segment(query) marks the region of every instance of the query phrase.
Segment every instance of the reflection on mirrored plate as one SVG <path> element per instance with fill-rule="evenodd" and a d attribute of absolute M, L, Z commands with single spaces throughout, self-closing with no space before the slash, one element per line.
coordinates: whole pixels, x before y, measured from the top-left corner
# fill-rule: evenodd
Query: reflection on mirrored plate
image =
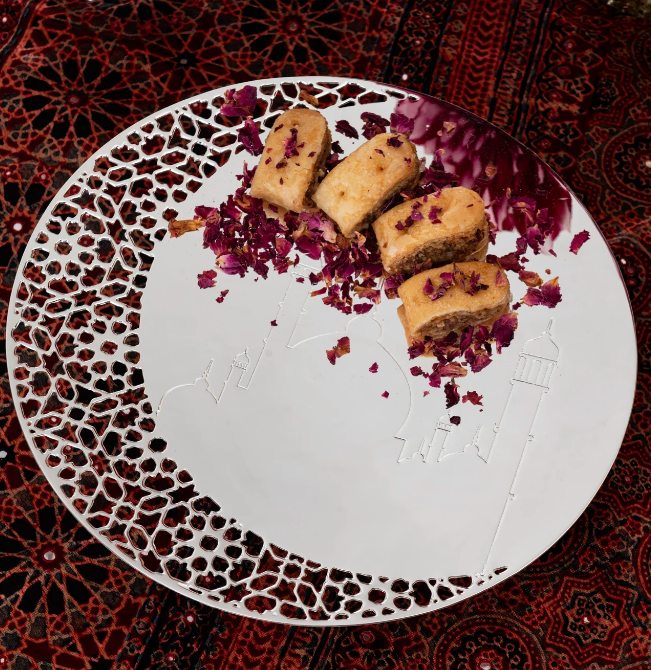
<path fill-rule="evenodd" d="M 316 99 L 345 155 L 363 142 L 333 131 L 340 119 L 361 131 L 364 110 L 388 117 L 397 110 L 416 121 L 411 138 L 428 164 L 436 153 L 461 185 L 478 190 L 500 230 L 489 252 L 499 256 L 513 251 L 520 232 L 506 191 L 531 199 L 553 219 L 553 233 L 543 253 L 529 254 L 527 269 L 560 281 L 562 300 L 555 308 L 521 305 L 514 341 L 481 372 L 456 379 L 462 396 L 474 391 L 483 403 L 461 402 L 447 409 L 445 393 L 409 371 L 417 363 L 426 368 L 434 359 L 410 360 L 395 301 L 384 298 L 366 314 L 342 314 L 311 295 L 310 273 L 319 273 L 322 263 L 303 254 L 285 274 L 230 276 L 219 272 L 215 288 L 199 290 L 196 275 L 215 266 L 214 252 L 203 248 L 202 230 L 173 239 L 166 233 L 169 221 L 193 218 L 195 206 L 217 206 L 238 188 L 244 162 L 257 163 L 236 141 L 239 122 L 219 114 L 224 89 L 192 98 L 150 117 L 116 137 L 77 171 L 50 205 L 31 238 L 15 282 L 9 317 L 11 384 L 23 428 L 35 456 L 55 490 L 92 534 L 134 567 L 166 586 L 220 609 L 273 621 L 317 625 L 355 624 L 411 616 L 458 602 L 511 576 L 539 556 L 568 529 L 592 499 L 617 455 L 630 413 L 637 367 L 632 316 L 616 263 L 598 230 L 579 202 L 539 159 L 496 128 L 447 103 L 380 84 L 331 78 L 256 81 L 263 141 L 280 110 Z M 343 336 L 350 339 L 350 352 L 331 364 L 326 354 Z M 569 250 L 572 238 L 583 230 L 591 236 L 576 255 Z M 528 286 L 509 273 L 514 301 L 525 295 Z"/>

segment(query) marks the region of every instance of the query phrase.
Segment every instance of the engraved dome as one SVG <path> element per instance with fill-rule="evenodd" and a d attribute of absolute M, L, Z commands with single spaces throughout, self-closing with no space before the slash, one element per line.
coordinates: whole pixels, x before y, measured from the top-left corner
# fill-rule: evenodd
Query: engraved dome
<path fill-rule="evenodd" d="M 554 361 L 558 360 L 559 353 L 559 349 L 552 339 L 549 331 L 551 327 L 551 322 L 541 336 L 531 339 L 525 343 L 522 353 L 530 356 L 537 357 Z"/>
<path fill-rule="evenodd" d="M 246 351 L 244 351 L 236 356 L 233 363 L 237 367 L 243 368 L 247 368 L 250 362 L 249 358 Z"/>

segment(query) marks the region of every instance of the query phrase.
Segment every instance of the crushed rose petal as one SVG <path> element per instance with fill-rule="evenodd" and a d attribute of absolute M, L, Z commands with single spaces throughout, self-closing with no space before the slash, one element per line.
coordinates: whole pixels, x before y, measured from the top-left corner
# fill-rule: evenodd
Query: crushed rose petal
<path fill-rule="evenodd" d="M 508 283 L 507 282 L 505 275 L 498 269 L 496 273 L 495 281 L 495 285 L 499 287 L 504 286 Z"/>
<path fill-rule="evenodd" d="M 237 91 L 233 89 L 227 90 L 224 95 L 225 101 L 220 109 L 220 113 L 228 117 L 245 117 L 252 116 L 254 112 L 257 100 L 257 93 L 255 87 L 250 85 L 246 85 L 241 89 Z"/>
<path fill-rule="evenodd" d="M 336 359 L 350 353 L 350 338 L 346 336 L 339 339 L 333 349 L 326 350 L 326 354 L 328 359 L 332 365 L 335 365 Z"/>
<path fill-rule="evenodd" d="M 402 146 L 403 142 L 399 140 L 397 135 L 390 137 L 387 141 L 387 145 L 394 148 L 398 148 Z"/>
<path fill-rule="evenodd" d="M 398 112 L 393 112 L 390 117 L 390 130 L 408 136 L 413 132 L 414 126 L 414 120 Z"/>
<path fill-rule="evenodd" d="M 570 252 L 576 255 L 580 249 L 590 237 L 590 233 L 584 230 L 584 231 L 577 233 L 573 238 L 570 245 Z"/>
<path fill-rule="evenodd" d="M 464 403 L 469 402 L 474 405 L 479 406 L 483 406 L 482 402 L 483 396 L 478 394 L 476 391 L 470 391 L 462 396 L 462 402 Z"/>
<path fill-rule="evenodd" d="M 170 237 L 173 238 L 179 237 L 188 232 L 193 232 L 204 226 L 206 222 L 202 217 L 190 220 L 173 220 L 168 225 L 168 229 L 170 233 Z"/>
<path fill-rule="evenodd" d="M 208 288 L 215 286 L 215 279 L 218 273 L 214 270 L 207 270 L 197 275 L 199 288 L 203 289 Z"/>
<path fill-rule="evenodd" d="M 258 127 L 252 119 L 247 119 L 244 124 L 244 125 L 238 132 L 237 139 L 245 148 L 248 152 L 254 156 L 260 155 L 263 150 L 263 145 L 260 136 L 260 132 Z"/>
<path fill-rule="evenodd" d="M 389 397 L 389 393 L 388 391 L 384 391 L 381 395 L 383 398 L 388 399 Z"/>
<path fill-rule="evenodd" d="M 550 308 L 554 308 L 563 300 L 558 282 L 558 276 L 544 283 L 540 288 L 528 288 L 526 295 L 522 298 L 522 302 L 529 306 L 541 305 Z"/>
<path fill-rule="evenodd" d="M 357 130 L 346 120 L 338 120 L 335 126 L 335 130 L 340 133 L 347 137 L 354 139 L 359 139 L 359 135 Z"/>
<path fill-rule="evenodd" d="M 425 397 L 431 393 L 428 391 L 424 391 L 423 393 L 423 397 Z"/>
<path fill-rule="evenodd" d="M 542 278 L 535 272 L 525 270 L 521 270 L 518 275 L 519 279 L 529 287 L 535 287 L 540 286 L 543 282 Z"/>
<path fill-rule="evenodd" d="M 223 303 L 224 301 L 225 296 L 229 293 L 229 290 L 227 289 L 222 291 L 221 291 L 219 296 L 216 298 L 216 302 L 219 303 Z"/>
<path fill-rule="evenodd" d="M 461 421 L 461 417 L 459 416 L 451 416 L 450 419 L 450 423 L 457 426 L 460 425 Z"/>
<path fill-rule="evenodd" d="M 458 390 L 458 386 L 453 379 L 444 384 L 444 390 L 446 401 L 446 410 L 454 406 L 459 403 L 460 399 Z"/>
<path fill-rule="evenodd" d="M 385 133 L 386 129 L 390 122 L 382 117 L 371 112 L 363 112 L 360 117 L 364 123 L 362 134 L 368 141 L 379 134 Z"/>
<path fill-rule="evenodd" d="M 296 146 L 297 142 L 298 129 L 295 127 L 290 128 L 290 135 L 284 141 L 284 148 L 285 146 L 284 154 L 285 158 L 290 158 L 294 156 L 298 156 L 299 154 Z"/>
<path fill-rule="evenodd" d="M 378 364 L 379 363 L 375 362 L 370 366 L 369 371 L 369 372 L 373 373 L 377 373 L 378 371 Z"/>
<path fill-rule="evenodd" d="M 275 319 L 270 322 L 271 326 L 277 326 L 278 324 L 276 320 Z"/>

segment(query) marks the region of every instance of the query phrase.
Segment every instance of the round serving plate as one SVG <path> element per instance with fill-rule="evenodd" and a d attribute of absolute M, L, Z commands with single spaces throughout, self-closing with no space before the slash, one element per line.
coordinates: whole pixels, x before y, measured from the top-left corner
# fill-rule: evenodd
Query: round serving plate
<path fill-rule="evenodd" d="M 559 279 L 563 301 L 555 308 L 521 306 L 515 340 L 483 371 L 458 380 L 461 394 L 476 390 L 484 404 L 460 403 L 447 411 L 443 391 L 412 375 L 405 337 L 395 310 L 400 301 L 384 299 L 369 314 L 345 316 L 310 295 L 309 274 L 321 266 L 306 256 L 286 274 L 269 273 L 268 280 L 219 274 L 215 288 L 199 290 L 196 274 L 214 267 L 215 255 L 203 248 L 201 231 L 170 239 L 168 221 L 192 218 L 195 205 L 217 206 L 236 190 L 244 162 L 257 163 L 236 141 L 239 122 L 219 114 L 225 88 L 188 99 L 150 116 L 119 135 L 90 158 L 61 189 L 35 229 L 17 274 L 8 317 L 8 358 L 12 389 L 22 427 L 36 459 L 57 494 L 92 534 L 134 568 L 170 588 L 222 610 L 272 621 L 319 626 L 385 621 L 438 609 L 483 591 L 519 571 L 559 539 L 591 501 L 617 455 L 630 414 L 636 374 L 636 351 L 632 316 L 619 269 L 599 231 L 577 199 L 536 156 L 495 127 L 452 105 L 412 92 L 367 81 L 322 77 L 258 81 L 256 118 L 265 137 L 279 111 L 316 100 L 346 155 L 361 143 L 334 131 L 339 119 L 361 131 L 360 113 L 370 111 L 387 118 L 396 110 L 416 120 L 412 139 L 428 162 L 437 150 L 462 185 L 478 189 L 500 231 L 491 252 L 501 256 L 516 248 L 506 190 L 532 198 L 555 219 L 553 249 L 531 257 L 527 269 Z M 346 334 L 352 350 L 332 367 L 324 353 Z M 585 229 L 591 237 L 576 255 L 569 250 L 572 236 Z M 511 280 L 514 301 L 524 296 L 527 287 L 516 278 Z"/>

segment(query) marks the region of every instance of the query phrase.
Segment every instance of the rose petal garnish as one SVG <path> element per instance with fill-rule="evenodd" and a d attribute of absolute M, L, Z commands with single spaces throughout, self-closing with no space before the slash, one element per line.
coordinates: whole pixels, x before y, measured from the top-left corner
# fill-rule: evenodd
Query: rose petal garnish
<path fill-rule="evenodd" d="M 347 137 L 355 139 L 359 139 L 359 135 L 357 130 L 346 120 L 338 120 L 335 126 L 335 130 L 340 133 Z"/>
<path fill-rule="evenodd" d="M 299 154 L 297 147 L 297 140 L 298 130 L 295 126 L 290 129 L 290 135 L 284 141 L 284 156 L 288 159 L 294 156 L 298 156 Z"/>
<path fill-rule="evenodd" d="M 576 255 L 585 242 L 590 238 L 590 233 L 584 230 L 584 231 L 577 233 L 573 238 L 570 245 L 570 251 Z"/>
<path fill-rule="evenodd" d="M 383 150 L 379 149 L 375 149 L 374 151 L 379 154 L 381 154 L 384 158 L 385 156 Z"/>
<path fill-rule="evenodd" d="M 383 398 L 388 399 L 389 397 L 389 393 L 388 391 L 384 391 L 381 395 Z"/>
<path fill-rule="evenodd" d="M 218 273 L 214 270 L 207 270 L 197 275 L 199 288 L 203 289 L 212 287 L 216 284 L 215 279 Z"/>
<path fill-rule="evenodd" d="M 450 423 L 457 426 L 460 425 L 461 421 L 461 417 L 459 416 L 451 416 L 450 419 Z"/>
<path fill-rule="evenodd" d="M 428 391 L 424 391 L 423 393 L 423 397 L 425 397 L 431 393 Z"/>
<path fill-rule="evenodd" d="M 248 152 L 254 156 L 262 154 L 263 146 L 260 136 L 260 132 L 258 127 L 252 119 L 247 119 L 245 122 L 243 127 L 239 129 L 237 139 L 243 145 Z"/>
<path fill-rule="evenodd" d="M 206 221 L 202 218 L 196 218 L 198 219 L 184 220 L 173 220 L 168 225 L 168 229 L 170 233 L 170 237 L 173 238 L 179 237 L 188 232 L 193 232 L 206 225 Z"/>
<path fill-rule="evenodd" d="M 277 321 L 275 319 L 270 322 L 271 326 L 275 326 L 274 327 L 278 325 Z"/>
<path fill-rule="evenodd" d="M 464 403 L 469 402 L 474 405 L 479 406 L 483 406 L 482 402 L 483 396 L 478 394 L 476 391 L 470 391 L 462 396 L 462 402 Z"/>
<path fill-rule="evenodd" d="M 446 409 L 448 409 L 455 405 L 459 403 L 460 399 L 458 389 L 458 385 L 453 381 L 455 380 L 450 380 L 445 384 L 444 389 L 446 401 Z"/>
<path fill-rule="evenodd" d="M 224 95 L 225 101 L 220 110 L 221 114 L 228 117 L 243 117 L 252 116 L 254 112 L 257 100 L 257 92 L 254 86 L 246 85 L 241 89 L 237 91 L 233 89 L 227 90 Z"/>
<path fill-rule="evenodd" d="M 394 148 L 398 148 L 402 146 L 403 142 L 399 140 L 398 136 L 391 136 L 387 141 L 387 145 Z"/>
<path fill-rule="evenodd" d="M 508 347 L 513 339 L 515 331 L 518 325 L 518 318 L 516 313 L 508 313 L 499 317 L 493 324 L 491 330 L 491 335 L 495 340 L 498 353 L 501 353 L 502 348 Z"/>
<path fill-rule="evenodd" d="M 390 130 L 408 136 L 413 132 L 414 126 L 414 120 L 398 112 L 393 112 L 390 117 Z"/>
<path fill-rule="evenodd" d="M 529 287 L 535 287 L 540 286 L 543 282 L 542 278 L 535 272 L 525 270 L 521 270 L 518 275 L 519 279 Z"/>
<path fill-rule="evenodd" d="M 229 290 L 227 289 L 222 291 L 221 291 L 219 296 L 216 298 L 216 302 L 219 303 L 223 303 L 224 301 L 225 296 L 229 293 Z"/>
<path fill-rule="evenodd" d="M 421 367 L 419 366 L 414 366 L 410 368 L 410 371 L 413 376 L 422 376 L 424 373 Z"/>
<path fill-rule="evenodd" d="M 223 254 L 218 257 L 216 261 L 217 267 L 222 270 L 225 274 L 232 275 L 239 274 L 240 276 L 244 276 L 246 269 L 239 258 L 234 254 Z"/>
<path fill-rule="evenodd" d="M 472 372 L 477 373 L 479 372 L 489 365 L 493 360 L 486 350 L 480 348 L 477 352 L 469 347 L 465 352 L 465 359 L 469 364 Z"/>
<path fill-rule="evenodd" d="M 377 373 L 378 371 L 378 364 L 379 363 L 375 362 L 370 366 L 369 371 L 369 372 L 373 373 Z"/>
<path fill-rule="evenodd" d="M 423 341 L 417 340 L 413 340 L 412 345 L 408 348 L 409 358 L 412 359 L 420 356 L 425 353 L 425 345 Z"/>
<path fill-rule="evenodd" d="M 551 308 L 555 308 L 562 300 L 560 289 L 558 282 L 558 276 L 544 283 L 540 289 L 536 288 L 528 288 L 526 294 L 522 299 L 523 304 L 530 306 L 542 305 Z"/>
<path fill-rule="evenodd" d="M 462 377 L 467 375 L 467 370 L 458 363 L 456 362 L 452 362 L 440 367 L 439 374 L 443 377 Z"/>
<path fill-rule="evenodd" d="M 397 290 L 400 285 L 404 282 L 404 277 L 401 275 L 392 275 L 385 278 L 384 289 L 385 294 L 388 299 L 395 299 L 398 295 Z"/>
<path fill-rule="evenodd" d="M 326 350 L 326 352 L 328 359 L 332 365 L 335 365 L 336 359 L 350 353 L 350 341 L 349 337 L 345 336 L 338 340 L 334 348 L 330 350 Z"/>
<path fill-rule="evenodd" d="M 508 283 L 507 282 L 505 275 L 498 269 L 496 273 L 495 281 L 495 285 L 499 287 L 504 286 Z"/>
<path fill-rule="evenodd" d="M 364 303 L 360 304 L 357 304 L 353 306 L 353 310 L 355 313 L 360 315 L 369 312 L 373 307 L 373 305 L 369 303 Z"/>
<path fill-rule="evenodd" d="M 379 134 L 385 133 L 388 125 L 389 127 L 389 121 L 378 115 L 371 112 L 363 112 L 360 117 L 364 123 L 362 131 L 362 135 L 368 140 Z"/>

